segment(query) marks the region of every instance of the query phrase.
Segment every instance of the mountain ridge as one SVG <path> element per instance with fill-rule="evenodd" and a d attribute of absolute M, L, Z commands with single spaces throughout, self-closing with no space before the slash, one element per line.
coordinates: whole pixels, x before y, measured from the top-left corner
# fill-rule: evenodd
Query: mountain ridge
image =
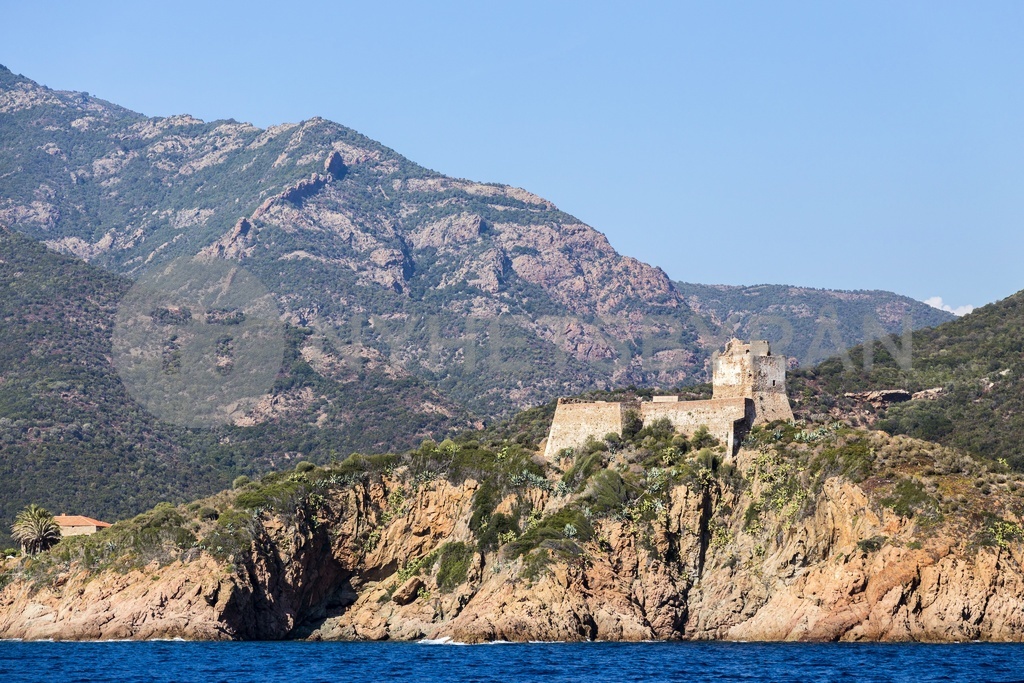
<path fill-rule="evenodd" d="M 55 439 L 71 437 L 80 465 L 91 461 L 99 471 L 137 460 L 124 434 L 157 439 L 182 463 L 198 457 L 201 482 L 187 472 L 155 478 L 156 447 L 138 462 L 147 474 L 120 484 L 175 501 L 211 491 L 240 473 L 251 475 L 298 457 L 323 462 L 358 451 L 387 450 L 470 425 L 498 422 L 526 406 L 548 403 L 559 396 L 636 386 L 669 388 L 701 381 L 711 354 L 738 331 L 727 318 L 700 317 L 663 271 L 617 253 L 605 236 L 524 189 L 445 177 L 350 129 L 320 118 L 262 129 L 232 120 L 204 122 L 187 115 L 151 118 L 82 93 L 54 91 L 0 68 L 0 167 L 14 169 L 0 178 L 0 226 L 86 261 L 79 265 L 8 239 L 9 258 L 36 280 L 51 282 L 50 315 L 72 319 L 80 297 L 102 297 L 106 304 L 86 326 L 18 328 L 16 321 L 6 329 L 12 351 L 40 342 L 35 335 L 76 334 L 69 348 L 108 349 L 112 315 L 131 280 L 180 258 L 213 257 L 241 265 L 274 292 L 288 330 L 289 348 L 275 387 L 260 399 L 260 406 L 226 448 L 219 431 L 200 437 L 157 425 L 125 393 L 103 352 L 82 355 L 88 362 L 41 369 L 12 355 L 4 367 L 7 417 L 30 423 L 4 426 L 0 450 L 11 487 L 0 516 L 9 519 L 19 505 L 37 500 L 57 507 L 85 506 L 93 516 L 132 514 L 157 501 L 116 495 L 117 486 L 91 471 L 82 473 L 88 486 L 74 493 L 48 488 L 46 473 L 21 467 L 31 454 L 24 430 L 51 429 Z M 77 393 L 52 389 L 68 375 L 96 377 L 104 398 L 81 416 Z M 12 406 L 42 404 L 67 423 L 40 427 L 43 417 Z M 922 311 L 940 321 L 949 316 L 904 297 L 894 297 L 898 311 Z M 101 432 L 91 443 L 73 435 L 85 421 Z M 15 292 L 25 281 L 4 280 L 13 301 L 32 292 Z M 279 429 L 286 418 L 298 421 L 296 431 Z M 61 273 L 72 286 L 63 289 L 52 273 Z M 95 445 L 107 441 L 112 445 L 101 458 Z M 19 321 L 19 310 L 7 310 L 5 320 Z M 894 299 L 874 297 L 876 308 Z"/>
<path fill-rule="evenodd" d="M 664 271 L 617 253 L 604 235 L 523 189 L 445 177 L 350 129 L 320 118 L 262 129 L 228 120 L 204 123 L 187 115 L 152 119 L 76 93 L 58 93 L 7 72 L 0 110 L 23 135 L 0 138 L 0 158 L 24 169 L 18 186 L 0 185 L 0 220 L 52 246 L 129 275 L 165 260 L 205 251 L 241 261 L 275 292 L 293 324 L 309 324 L 382 352 L 407 371 L 443 385 L 452 396 L 476 413 L 505 415 L 560 394 L 631 384 L 685 385 L 705 378 L 708 357 L 728 331 L 697 316 Z M 927 325 L 949 318 L 903 297 L 897 305 Z M 491 362 L 466 368 L 469 350 Z M 427 345 L 417 327 L 438 328 Z"/>

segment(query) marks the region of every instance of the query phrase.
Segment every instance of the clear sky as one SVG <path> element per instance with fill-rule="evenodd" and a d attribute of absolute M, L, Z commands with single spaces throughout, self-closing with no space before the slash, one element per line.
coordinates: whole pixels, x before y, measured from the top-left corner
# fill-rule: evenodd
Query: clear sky
<path fill-rule="evenodd" d="M 206 119 L 233 118 L 262 126 L 320 115 L 351 127 L 446 175 L 524 186 L 605 233 L 618 250 L 661 267 L 677 280 L 732 284 L 782 283 L 845 289 L 891 289 L 922 300 L 941 296 L 948 306 L 980 305 L 1024 289 L 1024 3 L 1018 1 L 748 2 L 401 2 L 63 2 L 0 0 L 0 63 L 49 87 L 84 91 L 150 115 L 189 113 Z"/>

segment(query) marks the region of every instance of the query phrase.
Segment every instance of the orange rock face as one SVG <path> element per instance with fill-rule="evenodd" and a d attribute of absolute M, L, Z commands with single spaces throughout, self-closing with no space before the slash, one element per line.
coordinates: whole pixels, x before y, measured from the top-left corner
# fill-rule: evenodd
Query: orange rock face
<path fill-rule="evenodd" d="M 973 512 L 945 516 L 901 515 L 880 497 L 889 475 L 877 473 L 857 484 L 841 474 L 824 478 L 816 491 L 790 491 L 798 506 L 781 497 L 772 469 L 788 465 L 756 451 L 741 449 L 732 474 L 670 485 L 648 513 L 593 516 L 593 539 L 574 538 L 575 532 L 516 558 L 508 545 L 479 553 L 471 523 L 478 482 L 416 476 L 407 466 L 332 488 L 314 513 L 304 508 L 283 517 L 264 518 L 249 552 L 228 564 L 198 551 L 164 566 L 155 564 L 126 573 L 86 571 L 73 564 L 43 584 L 19 573 L 26 560 L 9 560 L 0 572 L 14 578 L 0 593 L 0 638 L 94 639 L 176 637 L 196 639 L 410 639 L 447 637 L 459 641 L 710 639 L 752 640 L 1021 641 L 1024 637 L 1022 542 L 1016 531 L 987 544 L 967 532 Z M 579 504 L 581 494 L 558 495 L 556 488 L 526 484 L 496 503 L 503 515 L 527 506 L 538 520 L 569 504 Z M 1016 498 L 991 493 L 991 507 L 1012 521 Z M 877 435 L 869 443 L 882 456 L 911 442 Z M 466 549 L 457 572 L 444 557 L 450 548 Z M 960 486 L 962 475 L 937 480 L 940 489 Z M 457 573 L 455 581 L 441 578 L 442 572 Z"/>

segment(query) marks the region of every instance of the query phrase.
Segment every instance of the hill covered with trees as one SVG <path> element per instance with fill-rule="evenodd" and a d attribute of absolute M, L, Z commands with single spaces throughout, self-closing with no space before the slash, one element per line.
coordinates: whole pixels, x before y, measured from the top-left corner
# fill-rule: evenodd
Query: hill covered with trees
<path fill-rule="evenodd" d="M 238 474 L 254 475 L 298 457 L 327 462 L 347 457 L 352 451 L 383 450 L 469 425 L 465 414 L 412 377 L 394 377 L 370 364 L 327 377 L 314 371 L 301 353 L 314 348 L 323 359 L 323 343 L 309 328 L 287 327 L 285 360 L 267 400 L 268 408 L 254 424 L 190 429 L 159 421 L 131 398 L 111 361 L 111 337 L 117 305 L 132 282 L 67 256 L 56 254 L 28 238 L 0 230 L 0 533 L 6 533 L 16 512 L 28 503 L 38 503 L 54 511 L 117 519 L 141 511 L 161 500 L 179 501 L 223 488 Z"/>
<path fill-rule="evenodd" d="M 1002 458 L 1019 471 L 1024 469 L 1024 291 L 979 309 L 957 320 L 913 333 L 909 350 L 900 337 L 876 342 L 868 349 L 863 346 L 795 374 L 791 395 L 798 399 L 801 412 L 862 413 L 865 419 L 891 434 L 902 434 L 943 443 L 992 459 Z M 853 394 L 897 388 L 911 393 L 924 392 L 915 400 L 875 406 Z M 865 351 L 871 358 L 870 369 L 865 369 Z"/>

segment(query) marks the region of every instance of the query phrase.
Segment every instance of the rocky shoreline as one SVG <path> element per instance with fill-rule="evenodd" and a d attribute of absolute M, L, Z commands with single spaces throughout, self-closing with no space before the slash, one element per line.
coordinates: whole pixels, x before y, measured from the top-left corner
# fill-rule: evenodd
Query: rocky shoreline
<path fill-rule="evenodd" d="M 315 493 L 316 509 L 299 504 L 288 514 L 254 514 L 250 548 L 224 560 L 205 549 L 193 548 L 174 558 L 127 570 L 86 568 L 81 562 L 51 562 L 43 572 L 36 557 L 11 560 L 0 570 L 7 584 L 0 592 L 0 638 L 76 640 L 123 638 L 373 640 L 450 639 L 457 642 L 614 640 L 1003 641 L 1023 641 L 1024 545 L 1019 534 L 1019 495 L 990 491 L 984 511 L 941 492 L 971 490 L 969 473 L 941 473 L 949 453 L 933 445 L 871 432 L 867 440 L 875 464 L 868 476 L 828 475 L 810 492 L 778 484 L 799 481 L 801 460 L 783 461 L 775 450 L 745 448 L 713 477 L 666 484 L 660 504 L 642 514 L 591 515 L 592 531 L 563 528 L 562 538 L 548 538 L 517 554 L 510 534 L 490 549 L 475 518 L 483 487 L 478 480 L 414 477 L 410 465 L 368 474 Z M 536 480 L 500 496 L 491 509 L 491 520 L 529 510 L 531 519 L 550 519 L 588 496 L 593 485 L 574 495 Z M 940 503 L 932 515 L 923 502 L 907 508 L 891 501 L 902 481 L 916 481 Z M 809 459 L 829 451 L 821 445 L 804 449 Z"/>

